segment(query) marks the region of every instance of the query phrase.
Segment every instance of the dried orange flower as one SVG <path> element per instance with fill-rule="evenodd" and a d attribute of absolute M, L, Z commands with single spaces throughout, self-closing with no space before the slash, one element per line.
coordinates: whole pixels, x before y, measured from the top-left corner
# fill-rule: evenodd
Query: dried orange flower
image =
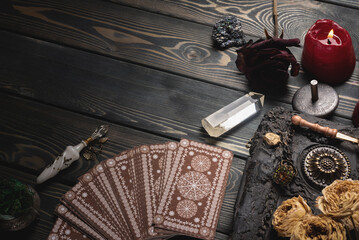
<path fill-rule="evenodd" d="M 286 237 L 290 237 L 295 227 L 305 215 L 310 214 L 310 216 L 312 212 L 310 208 L 305 201 L 301 196 L 297 196 L 282 202 L 282 204 L 278 207 L 273 216 L 272 223 L 274 229 L 278 232 L 279 236 Z"/>
<path fill-rule="evenodd" d="M 329 240 L 342 240 L 346 239 L 346 232 L 344 226 L 340 223 L 333 220 L 332 218 L 322 215 L 317 216 L 313 215 L 306 215 L 296 226 L 294 230 L 290 239 L 293 240 L 310 240 L 314 239 Z"/>
<path fill-rule="evenodd" d="M 325 215 L 330 216 L 334 218 L 342 218 L 346 217 L 351 216 L 354 212 L 359 210 L 359 180 L 354 180 L 348 179 L 350 180 L 336 180 L 330 185 L 324 188 L 322 191 L 323 196 L 316 198 L 317 206 Z"/>

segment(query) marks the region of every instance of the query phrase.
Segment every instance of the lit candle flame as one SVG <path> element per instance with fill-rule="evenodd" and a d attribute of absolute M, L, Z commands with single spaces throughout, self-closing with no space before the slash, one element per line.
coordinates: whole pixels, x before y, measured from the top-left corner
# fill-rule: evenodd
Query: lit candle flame
<path fill-rule="evenodd" d="M 332 28 L 328 34 L 328 38 L 333 38 L 334 34 L 334 30 Z"/>

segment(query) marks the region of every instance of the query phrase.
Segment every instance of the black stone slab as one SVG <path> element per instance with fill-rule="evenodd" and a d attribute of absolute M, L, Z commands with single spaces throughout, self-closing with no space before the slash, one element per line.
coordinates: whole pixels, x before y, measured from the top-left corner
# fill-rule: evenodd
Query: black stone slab
<path fill-rule="evenodd" d="M 235 219 L 232 239 L 279 239 L 271 224 L 272 216 L 277 207 L 285 200 L 295 196 L 301 195 L 308 203 L 315 214 L 319 214 L 319 210 L 315 208 L 315 200 L 321 193 L 321 188 L 313 184 L 305 176 L 302 169 L 302 155 L 309 148 L 317 144 L 324 144 L 336 147 L 342 151 L 348 158 L 351 165 L 351 179 L 358 179 L 359 171 L 359 164 L 357 164 L 359 157 L 359 148 L 356 144 L 335 139 L 330 139 L 319 133 L 291 124 L 291 116 L 298 113 L 280 107 L 276 107 L 268 112 L 263 118 L 252 140 L 252 144 L 250 150 L 250 156 L 246 164 L 244 175 L 239 191 L 236 206 Z M 292 182 L 286 186 L 281 186 L 274 183 L 272 179 L 274 169 L 281 161 L 286 159 L 292 159 L 298 173 Z M 359 129 L 353 128 L 304 114 L 299 114 L 302 118 L 308 121 L 332 128 L 336 128 L 341 132 L 355 137 L 359 137 Z M 281 136 L 281 143 L 276 146 L 270 146 L 263 140 L 263 136 L 268 132 L 272 132 Z"/>

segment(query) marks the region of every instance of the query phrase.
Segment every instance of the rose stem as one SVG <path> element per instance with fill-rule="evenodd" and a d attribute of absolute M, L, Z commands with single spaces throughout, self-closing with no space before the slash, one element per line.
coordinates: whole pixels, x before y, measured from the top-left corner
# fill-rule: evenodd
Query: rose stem
<path fill-rule="evenodd" d="M 273 10 L 274 26 L 274 37 L 277 38 L 278 38 L 278 20 L 277 5 L 277 0 L 273 0 Z"/>
<path fill-rule="evenodd" d="M 359 240 L 358 232 L 356 228 L 354 220 L 352 216 L 352 214 L 350 217 L 352 222 L 355 234 L 356 240 Z"/>

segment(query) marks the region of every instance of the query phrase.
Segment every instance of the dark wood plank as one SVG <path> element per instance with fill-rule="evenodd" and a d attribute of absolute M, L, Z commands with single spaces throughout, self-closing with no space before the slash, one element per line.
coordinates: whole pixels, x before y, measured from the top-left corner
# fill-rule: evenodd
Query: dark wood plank
<path fill-rule="evenodd" d="M 0 105 L 3 113 L 0 117 L 1 125 L 0 129 L 1 139 L 1 161 L 6 162 L 32 170 L 37 174 L 63 152 L 66 146 L 77 144 L 88 137 L 99 124 L 108 124 L 108 122 L 96 120 L 91 118 L 52 107 L 19 98 L 15 98 L 1 93 L 0 95 L 1 101 Z M 108 133 L 109 141 L 105 144 L 102 152 L 97 161 L 89 161 L 82 158 L 78 161 L 74 162 L 72 166 L 63 171 L 54 181 L 59 181 L 73 185 L 77 182 L 77 178 L 94 166 L 98 162 L 111 157 L 122 151 L 142 144 L 157 143 L 168 141 L 168 139 L 128 128 L 110 124 L 111 128 Z"/>
<path fill-rule="evenodd" d="M 201 126 L 200 120 L 244 94 L 238 91 L 194 81 L 190 79 L 130 64 L 72 49 L 60 47 L 56 45 L 24 38 L 11 34 L 3 34 L 0 41 L 7 39 L 3 48 L 4 54 L 0 56 L 0 71 L 2 75 L 0 79 L 0 88 L 9 91 L 79 112 L 97 116 L 105 119 L 173 138 L 190 137 L 231 149 L 241 156 L 248 157 L 248 151 L 245 146 L 255 130 L 259 118 L 252 122 L 248 122 L 234 131 L 215 141 L 207 135 Z M 276 103 L 272 102 L 267 108 L 273 107 Z"/>
<path fill-rule="evenodd" d="M 20 37 L 16 35 L 3 32 L 0 39 L 0 47 L 6 57 L 0 57 L 0 88 L 9 91 L 80 112 L 96 116 L 170 137 L 180 138 L 188 136 L 231 149 L 241 156 L 248 156 L 248 152 L 245 146 L 259 123 L 261 115 L 247 122 L 215 141 L 206 134 L 199 123 L 201 119 L 244 94 L 238 91 L 208 84 L 182 77 L 91 54 L 76 50 L 61 47 L 57 45 Z M 266 99 L 264 112 L 280 103 Z M 291 108 L 291 106 L 283 104 L 281 105 Z"/>
<path fill-rule="evenodd" d="M 190 127 L 200 116 L 191 116 L 199 111 L 213 112 L 212 108 L 218 104 L 224 104 L 232 95 L 233 101 L 239 94 L 233 90 L 198 82 L 198 87 L 194 88 L 192 80 L 144 68 L 79 51 L 65 48 L 52 44 L 41 44 L 36 47 L 37 51 L 25 51 L 25 49 L 35 49 L 31 39 L 26 39 L 17 48 L 24 55 L 19 55 L 15 52 L 8 52 L 4 49 L 6 55 L 14 58 L 2 62 L 4 67 L 2 72 L 3 80 L 2 89 L 17 93 L 37 100 L 99 117 L 131 126 L 138 127 L 163 135 L 179 138 L 183 135 L 178 133 L 179 129 L 177 125 L 172 126 L 175 131 L 164 131 L 155 127 L 157 122 L 163 125 L 172 119 L 159 118 L 155 116 L 163 111 L 158 111 L 158 105 L 165 109 L 176 108 L 171 115 L 174 119 L 179 118 L 186 123 L 182 131 L 192 138 L 199 139 L 203 134 L 209 143 L 234 149 L 241 143 L 234 141 L 225 141 L 232 138 L 232 134 L 240 136 L 247 131 L 248 141 L 256 127 L 256 122 L 261 120 L 261 114 L 244 125 L 230 132 L 225 138 L 215 141 L 202 133 L 194 134 Z M 232 212 L 235 199 L 244 164 L 243 160 L 236 160 L 233 165 L 230 179 L 233 179 L 227 187 L 226 200 L 222 211 Z M 55 121 L 48 116 L 39 115 L 33 122 L 20 124 L 15 121 L 16 126 L 28 126 L 32 129 L 40 129 L 38 127 Z M 140 134 L 136 131 L 128 133 L 126 128 L 118 130 L 122 138 L 114 141 L 119 144 L 126 144 L 128 139 L 136 139 Z M 11 126 L 10 122 L 25 115 L 32 116 L 32 111 L 23 110 L 16 115 L 5 112 L 9 119 L 3 126 Z M 221 218 L 220 224 L 224 224 L 219 228 L 225 231 L 230 231 L 231 214 Z M 192 102 L 185 110 L 182 105 L 172 104 L 178 100 L 185 99 L 188 95 Z M 127 105 L 126 109 L 139 109 L 142 104 L 156 102 L 157 105 L 149 104 L 137 111 L 130 111 L 124 115 L 122 106 Z M 51 125 L 63 127 L 72 124 L 72 120 L 67 119 L 62 125 L 56 121 Z M 197 99 L 207 98 L 205 111 L 198 107 L 203 103 Z M 4 106 L 10 105 L 10 109 L 21 109 L 21 107 L 12 105 L 5 101 Z M 79 140 L 89 132 L 75 135 Z M 134 104 L 140 96 L 145 98 L 139 103 Z M 63 143 L 57 145 L 65 146 L 74 143 L 70 142 Z M 208 97 L 209 92 L 216 92 L 215 96 Z M 150 83 L 151 76 L 160 76 L 161 81 L 153 77 Z M 176 91 L 175 97 L 170 97 L 165 94 L 171 94 Z M 72 176 L 77 174 L 68 170 L 68 175 Z M 194 129 L 201 129 L 199 121 Z M 266 109 L 273 107 L 277 103 L 273 102 Z M 47 161 L 51 161 L 56 155 L 54 153 Z M 75 121 L 82 125 L 83 120 L 79 119 Z M 97 64 L 101 65 L 101 69 L 95 70 Z M 42 168 L 30 165 L 30 168 L 37 169 Z M 63 115 L 54 112 L 51 116 Z M 144 119 L 142 115 L 149 115 L 150 117 Z M 145 140 L 141 140 L 132 146 L 137 145 Z M 112 150 L 112 155 L 120 150 Z M 81 166 L 81 170 L 91 167 Z M 146 73 L 144 76 L 137 74 L 142 72 Z M 61 153 L 63 148 L 59 149 L 57 154 Z M 30 137 L 35 133 L 25 134 Z M 61 131 L 56 134 L 61 137 Z M 246 148 L 243 142 L 241 147 Z M 183 111 L 187 117 L 182 116 Z M 34 111 L 39 107 L 34 106 Z M 44 69 L 40 66 L 48 66 Z M 124 78 L 121 74 L 130 78 Z M 159 94 L 162 98 L 156 98 Z M 102 98 L 102 101 L 94 101 Z M 93 130 L 94 126 L 88 128 Z M 12 149 L 4 144 L 6 148 Z M 62 174 L 66 176 L 67 171 Z"/>
<path fill-rule="evenodd" d="M 245 91 L 250 91 L 244 75 L 240 74 L 235 65 L 236 54 L 234 50 L 224 51 L 218 51 L 213 48 L 210 37 L 211 27 L 130 8 L 115 4 L 90 1 L 83 5 L 81 1 L 72 2 L 64 1 L 58 4 L 50 0 L 41 2 L 33 0 L 28 2 L 14 1 L 13 5 L 5 2 L 0 15 L 1 27 L 26 34 L 88 50 L 169 72 Z M 346 84 L 336 87 L 342 97 L 336 115 L 349 118 L 358 99 L 359 73 L 359 66 L 357 66 L 352 77 Z M 283 96 L 275 96 L 276 99 L 290 104 L 294 92 L 309 81 L 312 77 L 302 72 L 299 77 L 289 79 L 289 92 Z M 294 55 L 300 60 L 301 49 L 293 48 Z"/>
<path fill-rule="evenodd" d="M 97 120 L 77 114 L 46 105 L 19 98 L 15 98 L 2 93 L 0 93 L 0 108 L 3 112 L 0 116 L 0 151 L 2 164 L 8 163 L 12 167 L 17 166 L 36 175 L 59 154 L 61 154 L 66 146 L 78 143 L 90 133 L 100 124 L 110 124 L 110 130 L 108 134 L 109 140 L 104 146 L 103 151 L 97 160 L 102 161 L 124 150 L 140 145 L 158 143 L 169 141 L 169 139 L 102 121 Z M 236 157 L 233 161 L 220 216 L 218 227 L 219 232 L 229 234 L 233 218 L 234 206 L 238 189 L 243 171 L 245 161 Z M 60 182 L 72 186 L 77 182 L 77 178 L 83 174 L 98 162 L 80 159 L 52 179 L 42 185 L 46 186 L 53 183 Z"/>
<path fill-rule="evenodd" d="M 317 0 L 317 1 L 329 3 L 333 4 L 347 7 L 352 8 L 359 9 L 359 4 L 357 0 L 337 0 L 339 1 L 335 0 Z"/>
<path fill-rule="evenodd" d="M 285 96 L 269 99 L 263 112 L 218 140 L 208 137 L 200 125 L 200 119 L 239 97 L 249 90 L 244 76 L 239 74 L 234 64 L 236 53 L 232 50 L 224 52 L 214 50 L 210 39 L 211 25 L 206 26 L 115 4 L 92 1 L 46 1 L 2 1 L 0 5 L 0 28 L 92 52 L 90 53 L 9 33 L 0 30 L 0 48 L 2 52 L 0 59 L 0 107 L 3 111 L 0 117 L 0 156 L 11 165 L 34 174 L 31 179 L 68 145 L 76 143 L 89 134 L 101 122 L 111 123 L 110 140 L 99 160 L 103 160 L 123 150 L 141 144 L 159 142 L 186 137 L 233 150 L 239 158 L 234 159 L 218 226 L 217 239 L 226 239 L 231 229 L 235 201 L 245 162 L 243 158 L 248 155 L 245 145 L 257 127 L 263 114 L 273 106 L 280 105 L 287 107 L 293 93 L 309 79 L 303 72 L 298 79 L 290 79 L 290 92 Z M 59 198 L 81 175 L 96 163 L 82 159 L 40 188 L 41 196 L 47 203 L 37 226 L 30 233 L 32 239 L 45 239 L 54 221 L 52 211 Z M 357 67 L 351 80 L 337 88 L 341 96 L 341 103 L 335 115 L 349 118 L 357 99 L 359 72 Z M 348 120 L 338 117 L 332 117 L 337 121 L 351 124 Z M 294 52 L 300 58 L 301 48 Z M 265 10 L 257 6 L 258 13 Z M 276 99 L 286 102 L 280 104 Z M 283 20 L 288 25 L 289 20 Z"/>
<path fill-rule="evenodd" d="M 243 29 L 246 34 L 264 37 L 263 29 L 265 28 L 270 32 L 274 32 L 272 15 L 273 9 L 273 1 L 261 0 L 252 1 L 246 0 L 232 1 L 193 1 L 181 0 L 177 1 L 157 0 L 149 2 L 145 0 L 111 0 L 111 1 L 134 7 L 183 19 L 211 26 L 225 15 L 233 15 L 238 17 L 242 20 Z M 359 13 L 357 9 L 350 8 L 326 3 L 326 1 L 302 0 L 292 0 L 292 1 L 278 0 L 278 14 L 279 26 L 284 30 L 286 38 L 290 38 L 299 37 L 303 41 L 306 32 L 313 23 L 319 19 L 329 18 L 335 21 L 347 29 L 353 38 L 355 49 L 358 49 L 358 44 L 359 36 L 357 32 L 358 24 L 356 21 L 356 17 Z M 347 0 L 337 1 L 327 0 L 327 2 L 344 4 L 345 5 L 358 7 L 358 3 L 354 0 Z"/>
<path fill-rule="evenodd" d="M 225 234 L 218 232 L 216 232 L 215 239 L 220 240 L 225 240 L 229 239 L 229 236 Z"/>

